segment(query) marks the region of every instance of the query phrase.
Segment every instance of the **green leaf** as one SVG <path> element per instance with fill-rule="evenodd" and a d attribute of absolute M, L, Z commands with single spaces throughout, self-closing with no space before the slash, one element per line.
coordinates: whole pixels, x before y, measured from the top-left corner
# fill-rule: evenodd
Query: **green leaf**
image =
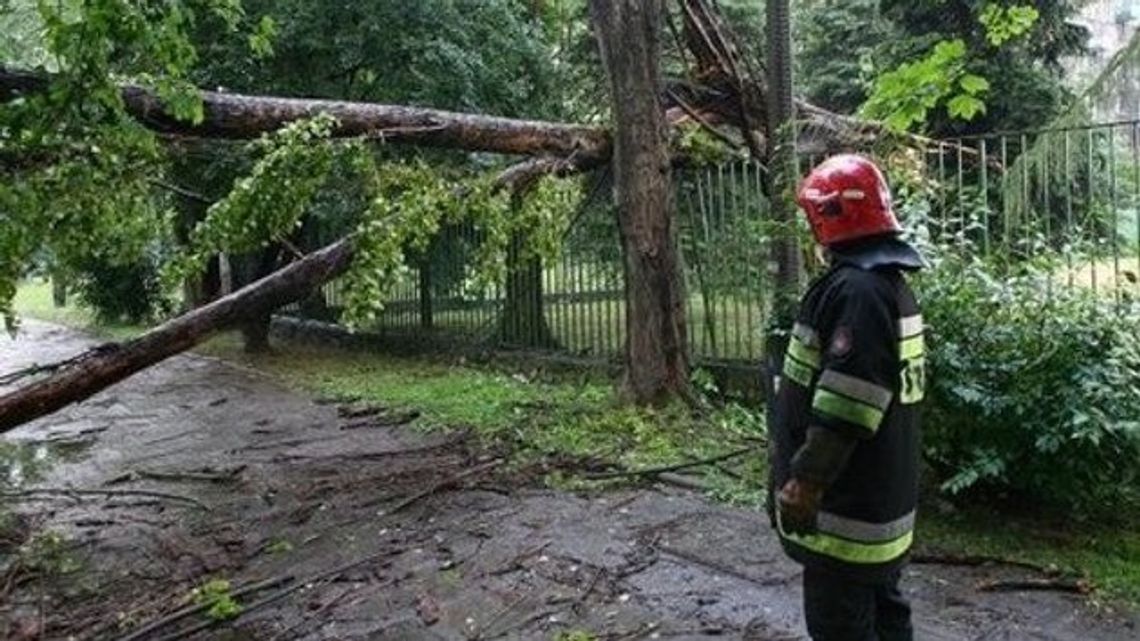
<path fill-rule="evenodd" d="M 276 21 L 270 15 L 266 15 L 261 18 L 253 32 L 249 36 L 249 45 L 255 59 L 264 59 L 272 56 L 274 52 L 273 44 L 278 34 Z"/>
<path fill-rule="evenodd" d="M 962 94 L 951 99 L 947 104 L 947 111 L 952 117 L 968 121 L 972 120 L 979 114 L 985 112 L 986 106 L 984 102 L 970 95 Z"/>
<path fill-rule="evenodd" d="M 985 27 L 987 40 L 993 47 L 998 47 L 1029 32 L 1038 21 L 1041 13 L 1031 5 L 1021 5 L 1010 7 L 1002 7 L 993 2 L 985 6 L 979 17 L 979 21 Z"/>
<path fill-rule="evenodd" d="M 960 87 L 968 94 L 975 96 L 990 89 L 990 84 L 988 80 L 980 76 L 972 74 L 964 74 L 959 82 Z"/>

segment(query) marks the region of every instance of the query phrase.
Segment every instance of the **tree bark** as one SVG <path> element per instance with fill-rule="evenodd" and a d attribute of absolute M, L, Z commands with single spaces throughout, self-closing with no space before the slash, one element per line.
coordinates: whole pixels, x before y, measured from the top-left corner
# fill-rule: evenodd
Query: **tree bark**
<path fill-rule="evenodd" d="M 524 250 L 525 242 L 521 235 L 515 235 L 508 246 L 506 286 L 504 308 L 499 321 L 498 338 L 503 344 L 514 347 L 554 348 L 558 343 L 546 320 L 543 303 L 542 266 L 540 258 L 527 255 Z"/>
<path fill-rule="evenodd" d="M 204 120 L 197 124 L 179 121 L 170 114 L 154 92 L 138 85 L 122 85 L 121 92 L 127 111 L 147 128 L 163 133 L 214 138 L 249 139 L 277 130 L 290 122 L 326 113 L 335 117 L 338 122 L 333 134 L 346 137 L 373 136 L 388 142 L 516 155 L 546 155 L 574 158 L 575 166 L 584 169 L 605 163 L 609 159 L 611 147 L 608 133 L 604 129 L 587 126 L 515 119 L 421 108 L 367 103 L 244 95 L 202 91 Z M 49 76 L 0 67 L 0 101 L 47 90 L 50 84 Z"/>
<path fill-rule="evenodd" d="M 308 256 L 261 280 L 171 321 L 136 338 L 120 343 L 109 343 L 95 348 L 71 360 L 47 377 L 0 397 L 0 433 L 83 400 L 139 371 L 186 350 L 218 331 L 235 327 L 252 315 L 274 309 L 301 298 L 317 287 L 343 273 L 353 258 L 353 245 L 351 239 L 343 239 Z"/>
<path fill-rule="evenodd" d="M 658 404 L 676 397 L 691 398 L 685 313 L 685 290 L 677 245 L 666 124 L 660 102 L 659 39 L 663 8 L 661 0 L 590 0 L 592 21 L 608 76 L 615 123 L 614 146 L 614 166 L 619 222 L 626 268 L 626 372 L 622 389 L 631 401 L 642 404 Z"/>
<path fill-rule="evenodd" d="M 794 321 L 801 276 L 800 247 L 794 231 L 796 212 L 793 193 L 798 179 L 796 164 L 796 141 L 792 79 L 792 54 L 790 30 L 790 0 L 769 0 L 767 5 L 768 83 L 767 155 L 769 160 L 768 185 L 773 220 L 778 223 L 777 234 L 772 243 L 770 261 L 776 267 L 770 327 L 766 333 L 765 358 L 769 380 L 765 381 L 766 393 L 772 394 L 776 388 L 774 379 L 783 369 L 784 352 L 787 344 L 786 333 Z M 769 420 L 772 420 L 771 409 L 775 404 L 769 403 Z"/>
<path fill-rule="evenodd" d="M 68 287 L 67 278 L 62 269 L 54 269 L 51 275 L 53 304 L 57 308 L 61 308 L 67 306 L 67 301 Z"/>
<path fill-rule="evenodd" d="M 431 263 L 430 255 L 433 253 L 429 251 L 424 259 L 420 261 L 418 277 L 419 283 L 419 313 L 420 327 L 425 330 L 434 330 L 434 298 Z"/>
<path fill-rule="evenodd" d="M 245 352 L 252 354 L 266 353 L 270 351 L 269 337 L 272 318 L 273 308 L 268 308 L 253 313 L 242 323 L 241 328 Z M 282 249 L 276 242 L 255 254 L 244 258 L 252 273 L 247 273 L 239 282 L 243 286 L 260 280 L 270 275 L 276 270 Z"/>

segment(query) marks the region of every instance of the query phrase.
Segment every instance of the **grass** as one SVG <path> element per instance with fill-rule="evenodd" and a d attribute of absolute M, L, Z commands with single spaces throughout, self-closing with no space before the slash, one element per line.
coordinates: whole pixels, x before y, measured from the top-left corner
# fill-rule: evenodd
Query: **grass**
<path fill-rule="evenodd" d="M 25 282 L 19 287 L 13 303 L 14 309 L 18 315 L 81 329 L 107 339 L 121 340 L 133 337 L 141 333 L 145 328 L 137 325 L 117 324 L 108 325 L 99 323 L 90 311 L 75 304 L 74 298 L 70 297 L 67 306 L 56 307 L 53 300 L 51 283 L 39 280 Z"/>
<path fill-rule="evenodd" d="M 508 449 L 519 462 L 566 458 L 615 463 L 636 468 L 687 461 L 725 452 L 764 434 L 760 412 L 735 406 L 713 409 L 700 416 L 678 407 L 655 410 L 624 407 L 617 403 L 610 382 L 584 375 L 549 375 L 540 371 L 524 373 L 473 365 L 456 358 L 404 358 L 377 354 L 301 347 L 253 358 L 242 353 L 240 339 L 228 334 L 199 347 L 197 351 L 261 369 L 298 389 L 319 396 L 360 400 L 422 413 L 417 425 L 424 430 L 471 428 L 488 446 Z M 920 521 L 918 539 L 925 548 L 966 555 L 990 555 L 1057 567 L 1071 574 L 1086 575 L 1099 587 L 1104 598 L 1140 607 L 1140 534 L 1136 530 L 1075 523 L 1052 524 L 981 509 L 947 515 L 926 508 Z M 763 454 L 759 452 L 731 474 L 709 469 L 710 495 L 719 500 L 754 506 L 761 505 L 766 474 Z M 71 308 L 57 309 L 51 305 L 50 287 L 37 284 L 21 289 L 16 308 L 24 315 L 91 329 L 92 318 Z M 569 475 L 550 475 L 549 482 L 563 487 L 598 487 Z"/>
<path fill-rule="evenodd" d="M 488 446 L 509 449 L 520 462 L 560 459 L 615 463 L 632 468 L 678 463 L 722 454 L 764 434 L 760 413 L 733 405 L 696 413 L 677 405 L 660 409 L 633 408 L 617 403 L 611 383 L 582 375 L 552 375 L 539 372 L 522 373 L 471 366 L 456 359 L 403 358 L 378 354 L 300 347 L 256 357 L 239 353 L 237 341 L 224 339 L 208 344 L 200 351 L 240 362 L 271 374 L 297 388 L 318 396 L 374 402 L 400 411 L 414 410 L 422 414 L 416 424 L 426 430 L 471 428 Z M 717 491 L 726 498 L 751 503 L 765 473 L 762 454 L 745 466 L 744 479 L 735 479 L 728 475 L 715 479 Z"/>
<path fill-rule="evenodd" d="M 1049 523 L 1044 520 L 1031 520 L 1024 517 L 1012 518 L 1007 514 L 987 509 L 975 509 L 946 515 L 930 510 L 920 518 L 916 538 L 925 548 L 967 555 L 981 555 L 1028 562 L 1045 567 L 1054 566 L 1066 574 L 1090 578 L 1100 591 L 1099 595 L 1132 607 L 1140 607 L 1140 533 L 1135 528 L 1096 524 Z"/>

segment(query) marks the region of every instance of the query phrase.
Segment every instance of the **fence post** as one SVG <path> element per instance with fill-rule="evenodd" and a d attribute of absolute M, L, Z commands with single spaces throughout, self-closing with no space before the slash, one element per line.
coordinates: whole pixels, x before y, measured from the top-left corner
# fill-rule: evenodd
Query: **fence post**
<path fill-rule="evenodd" d="M 432 275 L 432 259 L 434 247 L 429 247 L 419 267 L 419 283 L 420 323 L 422 329 L 429 330 L 433 329 L 434 325 Z"/>

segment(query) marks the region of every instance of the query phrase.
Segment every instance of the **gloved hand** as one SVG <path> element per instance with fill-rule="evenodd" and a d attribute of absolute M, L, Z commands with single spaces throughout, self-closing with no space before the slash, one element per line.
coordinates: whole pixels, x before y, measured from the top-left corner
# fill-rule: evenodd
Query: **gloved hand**
<path fill-rule="evenodd" d="M 816 532 L 816 521 L 824 491 L 823 486 L 793 478 L 782 487 L 777 499 L 780 521 L 784 531 L 790 534 L 810 534 Z"/>

